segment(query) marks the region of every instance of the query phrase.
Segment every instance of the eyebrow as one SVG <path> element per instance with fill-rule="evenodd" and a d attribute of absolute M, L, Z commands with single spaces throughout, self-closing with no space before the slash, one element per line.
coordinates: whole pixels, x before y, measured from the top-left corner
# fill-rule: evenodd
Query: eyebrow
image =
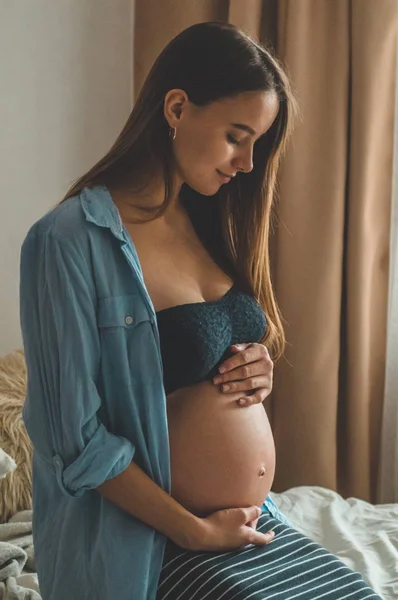
<path fill-rule="evenodd" d="M 232 126 L 235 128 L 245 131 L 251 135 L 253 136 L 257 133 L 249 126 L 244 124 L 236 123 L 231 123 L 231 127 Z"/>

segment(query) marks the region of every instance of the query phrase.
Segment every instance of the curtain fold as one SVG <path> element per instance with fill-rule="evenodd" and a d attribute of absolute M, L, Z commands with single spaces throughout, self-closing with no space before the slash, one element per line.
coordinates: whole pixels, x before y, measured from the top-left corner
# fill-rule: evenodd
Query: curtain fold
<path fill-rule="evenodd" d="M 278 301 L 284 317 L 288 343 L 285 358 L 275 366 L 274 389 L 267 404 L 277 449 L 277 466 L 273 489 L 276 493 L 297 485 L 317 485 L 336 490 L 343 495 L 375 501 L 379 469 L 385 369 L 393 136 L 394 98 L 398 12 L 396 0 L 245 0 L 199 0 L 195 2 L 136 0 L 134 59 L 134 73 L 136 96 L 157 54 L 178 32 L 194 23 L 211 20 L 232 22 L 263 43 L 272 44 L 291 78 L 300 106 L 301 114 L 280 174 L 277 226 L 271 238 L 273 277 Z"/>
<path fill-rule="evenodd" d="M 302 117 L 296 128 L 290 149 L 284 161 L 280 178 L 279 226 L 273 239 L 274 277 L 277 297 L 284 317 L 287 340 L 286 361 L 276 365 L 274 391 L 272 395 L 273 423 L 278 463 L 274 485 L 276 491 L 303 484 L 322 486 L 334 490 L 338 489 L 337 475 L 340 341 L 344 243 L 345 202 L 348 150 L 347 142 L 349 74 L 349 27 L 347 2 L 341 0 L 331 3 L 306 1 L 302 2 L 279 1 L 278 54 L 288 67 L 299 101 Z"/>
<path fill-rule="evenodd" d="M 398 503 L 398 497 L 398 354 L 398 43 L 397 45 L 397 60 L 395 98 L 394 154 L 393 167 L 393 186 L 391 214 L 389 298 L 388 305 L 387 338 L 386 377 L 383 412 L 382 435 L 379 485 L 377 501 L 381 503 Z"/>

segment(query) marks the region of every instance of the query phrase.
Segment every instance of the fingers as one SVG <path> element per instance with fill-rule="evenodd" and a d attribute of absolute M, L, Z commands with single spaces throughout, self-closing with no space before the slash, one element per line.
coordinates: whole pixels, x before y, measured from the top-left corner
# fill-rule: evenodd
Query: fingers
<path fill-rule="evenodd" d="M 261 533 L 260 531 L 256 531 L 255 527 L 251 527 L 254 520 L 257 526 L 258 520 L 262 513 L 261 509 L 257 506 L 252 506 L 248 508 L 238 509 L 242 511 L 241 516 L 244 519 L 246 527 L 245 536 L 246 542 L 258 545 L 265 545 L 271 542 L 274 538 L 274 533 L 272 530 L 266 533 Z"/>
<path fill-rule="evenodd" d="M 216 375 L 213 379 L 215 385 L 239 381 L 243 379 L 248 380 L 255 377 L 262 376 L 269 376 L 273 371 L 274 365 L 270 358 L 263 358 L 252 363 L 247 363 L 241 366 L 239 366 L 225 373 Z"/>
<path fill-rule="evenodd" d="M 229 358 L 220 366 L 219 371 L 221 373 L 225 373 L 243 365 L 257 361 L 268 359 L 270 360 L 269 354 L 267 349 L 264 345 L 256 343 L 241 345 L 245 348 L 233 356 Z"/>
<path fill-rule="evenodd" d="M 249 543 L 251 543 L 257 545 L 266 545 L 273 541 L 273 540 L 275 536 L 274 532 L 272 530 L 264 534 L 260 532 L 250 528 L 248 528 L 249 534 L 248 533 Z"/>
<path fill-rule="evenodd" d="M 246 407 L 251 406 L 255 404 L 259 404 L 265 401 L 265 400 L 271 392 L 271 388 L 267 387 L 268 388 L 263 388 L 252 394 L 248 396 L 243 396 L 237 400 L 238 405 L 242 407 Z"/>
<path fill-rule="evenodd" d="M 210 515 L 201 521 L 202 532 L 200 536 L 201 540 L 198 545 L 193 549 L 214 550 L 231 550 L 237 548 L 242 548 L 250 544 L 261 545 L 265 545 L 269 543 L 273 540 L 275 535 L 273 531 L 269 531 L 265 533 L 256 530 L 257 524 L 262 513 L 261 507 L 253 506 L 242 508 L 232 508 L 220 510 Z"/>
<path fill-rule="evenodd" d="M 242 521 L 242 524 L 246 524 L 257 519 L 261 516 L 262 512 L 261 508 L 255 505 L 247 508 L 243 508 L 235 509 L 238 511 Z"/>
<path fill-rule="evenodd" d="M 258 522 L 259 518 L 256 519 L 246 524 L 248 526 L 246 527 L 251 527 L 252 529 L 256 529 Z"/>
<path fill-rule="evenodd" d="M 243 365 L 221 375 L 217 375 L 213 378 L 213 382 L 217 385 L 218 384 L 225 384 L 233 381 L 237 381 L 242 379 L 246 379 L 264 374 L 264 365 L 260 362 L 257 361 L 256 363 L 247 364 Z"/>
<path fill-rule="evenodd" d="M 221 384 L 221 391 L 231 393 L 239 391 L 248 391 L 270 386 L 270 377 L 262 373 L 257 376 L 253 376 L 245 379 L 240 378 L 240 380 L 226 383 Z"/>

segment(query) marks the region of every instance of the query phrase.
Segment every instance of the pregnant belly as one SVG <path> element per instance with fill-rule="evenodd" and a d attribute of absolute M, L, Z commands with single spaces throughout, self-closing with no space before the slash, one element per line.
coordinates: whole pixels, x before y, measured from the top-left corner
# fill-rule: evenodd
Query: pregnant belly
<path fill-rule="evenodd" d="M 216 510 L 262 504 L 271 489 L 275 470 L 275 448 L 271 428 L 262 403 L 243 408 L 237 405 L 236 400 L 240 395 L 226 395 L 210 382 L 205 382 L 200 384 L 174 392 L 167 397 L 168 420 L 170 441 L 172 496 L 187 509 L 198 515 L 203 516 Z"/>

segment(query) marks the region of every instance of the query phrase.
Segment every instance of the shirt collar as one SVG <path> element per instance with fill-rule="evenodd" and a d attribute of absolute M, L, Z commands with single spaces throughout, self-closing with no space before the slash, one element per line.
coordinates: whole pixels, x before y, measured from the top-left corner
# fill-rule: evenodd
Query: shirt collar
<path fill-rule="evenodd" d="M 129 262 L 142 286 L 144 293 L 144 298 L 151 313 L 155 316 L 155 310 L 144 281 L 142 270 L 135 247 L 130 237 L 125 235 L 121 217 L 108 189 L 105 185 L 96 185 L 91 188 L 87 187 L 83 188 L 80 195 L 81 203 L 85 216 L 86 220 L 100 227 L 109 228 L 115 237 L 124 243 L 122 246 L 129 246 L 132 252 L 129 257 Z"/>
<path fill-rule="evenodd" d="M 115 236 L 121 241 L 125 241 L 125 237 L 123 231 L 123 224 L 118 210 L 112 199 L 108 189 L 105 185 L 97 185 L 91 188 L 87 187 L 83 188 L 81 195 L 81 204 L 87 221 L 91 222 L 101 227 L 109 228 Z"/>

